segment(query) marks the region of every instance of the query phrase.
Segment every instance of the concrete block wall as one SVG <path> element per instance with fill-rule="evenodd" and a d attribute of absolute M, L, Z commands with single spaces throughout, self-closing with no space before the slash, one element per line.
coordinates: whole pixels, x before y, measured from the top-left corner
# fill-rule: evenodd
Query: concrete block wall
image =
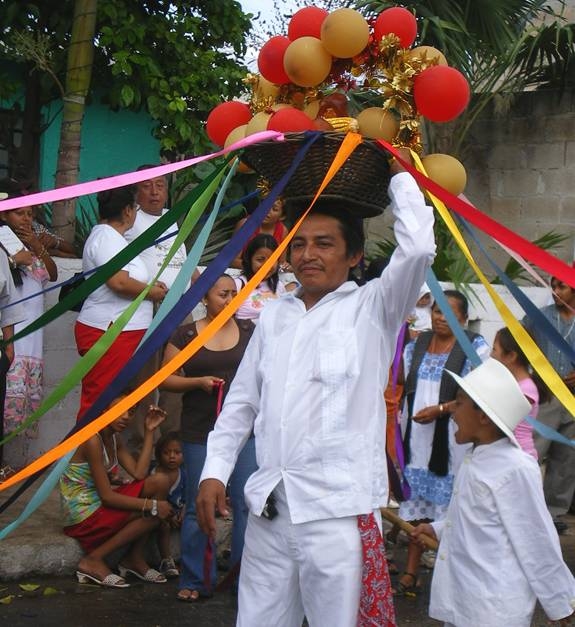
<path fill-rule="evenodd" d="M 575 230 L 575 92 L 535 91 L 518 95 L 506 115 L 500 118 L 491 109 L 483 114 L 472 127 L 462 152 L 462 161 L 469 177 L 465 194 L 476 207 L 508 228 L 531 241 L 553 230 L 567 235 L 567 239 L 554 253 L 569 263 L 574 259 Z M 368 239 L 375 240 L 390 237 L 391 216 L 386 211 L 384 216 L 369 220 L 367 226 Z M 491 238 L 479 233 L 482 242 L 499 263 L 506 264 L 508 257 Z M 480 266 L 485 270 L 485 265 L 478 259 Z"/>

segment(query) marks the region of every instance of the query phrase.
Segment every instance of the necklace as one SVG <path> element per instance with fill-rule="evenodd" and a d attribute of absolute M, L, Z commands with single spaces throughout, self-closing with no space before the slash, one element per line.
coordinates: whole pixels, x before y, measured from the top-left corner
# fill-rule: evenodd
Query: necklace
<path fill-rule="evenodd" d="M 429 345 L 429 352 L 435 354 L 440 354 L 449 353 L 453 347 L 455 343 L 455 337 L 451 338 L 442 344 L 437 340 L 437 336 L 434 335 Z"/>
<path fill-rule="evenodd" d="M 561 329 L 562 325 L 563 327 L 563 322 L 559 313 L 558 312 L 556 313 L 557 319 L 557 329 L 561 334 L 564 340 L 568 339 L 575 325 L 575 317 L 574 315 L 572 322 L 564 335 Z"/>

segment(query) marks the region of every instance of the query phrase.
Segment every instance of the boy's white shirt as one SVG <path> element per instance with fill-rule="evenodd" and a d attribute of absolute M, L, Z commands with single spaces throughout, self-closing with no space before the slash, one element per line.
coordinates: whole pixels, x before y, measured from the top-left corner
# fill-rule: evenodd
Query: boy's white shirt
<path fill-rule="evenodd" d="M 535 460 L 503 438 L 492 444 L 475 447 L 467 453 L 457 476 L 448 513 L 444 520 L 432 523 L 440 542 L 431 589 L 430 616 L 457 626 L 466 625 L 476 627 L 530 627 L 536 600 L 540 602 L 548 617 L 553 620 L 564 618 L 575 611 L 575 579 L 563 560 L 559 540 L 544 500 L 540 471 Z"/>

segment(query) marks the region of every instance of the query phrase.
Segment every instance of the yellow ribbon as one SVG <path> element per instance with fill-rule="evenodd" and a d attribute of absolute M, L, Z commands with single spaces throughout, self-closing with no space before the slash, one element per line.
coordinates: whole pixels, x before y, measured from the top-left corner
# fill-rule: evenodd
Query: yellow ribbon
<path fill-rule="evenodd" d="M 446 224 L 449 230 L 472 268 L 489 294 L 505 324 L 509 329 L 528 359 L 534 369 L 541 377 L 554 394 L 573 416 L 575 416 L 575 399 L 573 395 L 529 334 L 515 317 L 477 265 L 463 237 L 451 215 L 443 202 L 427 191 L 432 202 Z M 418 170 L 427 176 L 425 169 L 419 157 L 415 152 L 411 151 L 411 155 Z"/>

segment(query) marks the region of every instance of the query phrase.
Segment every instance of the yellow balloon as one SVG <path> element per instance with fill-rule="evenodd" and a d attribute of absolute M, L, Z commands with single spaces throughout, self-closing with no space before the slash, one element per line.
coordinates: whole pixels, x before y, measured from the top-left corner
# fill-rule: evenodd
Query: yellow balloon
<path fill-rule="evenodd" d="M 304 113 L 312 119 L 316 118 L 319 112 L 320 106 L 320 100 L 313 100 L 306 105 L 304 109 Z"/>
<path fill-rule="evenodd" d="M 327 77 L 331 69 L 332 61 L 332 57 L 326 50 L 319 39 L 312 37 L 300 37 L 291 43 L 286 50 L 284 57 L 284 69 L 291 82 L 297 85 L 305 87 L 313 87 L 323 82 Z"/>
<path fill-rule="evenodd" d="M 262 111 L 255 114 L 252 119 L 248 122 L 245 135 L 248 136 L 255 133 L 267 130 L 267 125 L 270 118 L 272 114 Z"/>
<path fill-rule="evenodd" d="M 424 59 L 430 60 L 437 59 L 437 64 L 447 66 L 448 64 L 447 60 L 444 54 L 439 50 L 431 46 L 424 45 L 413 48 L 409 53 L 409 57 L 418 57 Z"/>
<path fill-rule="evenodd" d="M 395 137 L 399 130 L 399 121 L 394 114 L 379 107 L 372 107 L 362 110 L 357 117 L 359 128 L 359 133 L 364 136 L 375 139 L 383 139 L 389 142 Z"/>
<path fill-rule="evenodd" d="M 267 80 L 267 79 L 260 75 L 258 78 L 258 81 L 256 91 L 257 96 L 262 99 L 267 98 L 275 98 L 279 94 L 280 88 L 279 86 Z"/>
<path fill-rule="evenodd" d="M 225 140 L 224 144 L 224 148 L 226 148 L 232 144 L 246 137 L 247 124 L 241 125 L 237 127 L 230 132 Z"/>
<path fill-rule="evenodd" d="M 451 156 L 446 154 L 437 153 L 423 157 L 422 162 L 429 178 L 440 185 L 448 191 L 457 196 L 463 192 L 465 188 L 467 180 L 467 175 L 464 167 L 458 160 Z"/>
<path fill-rule="evenodd" d="M 321 32 L 321 41 L 326 50 L 335 57 L 342 58 L 350 58 L 362 52 L 367 45 L 369 40 L 369 25 L 363 16 L 357 10 L 346 8 L 342 8 L 334 11 L 328 15 L 322 23 Z"/>

